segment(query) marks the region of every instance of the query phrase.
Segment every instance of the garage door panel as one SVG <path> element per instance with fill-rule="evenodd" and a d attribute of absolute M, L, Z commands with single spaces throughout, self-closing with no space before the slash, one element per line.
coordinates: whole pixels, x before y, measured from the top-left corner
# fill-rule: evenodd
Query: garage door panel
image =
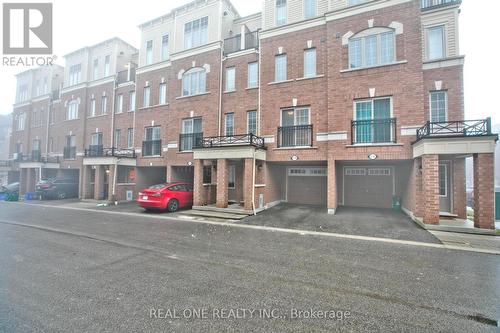
<path fill-rule="evenodd" d="M 367 168 L 362 173 L 359 169 L 355 171 L 346 169 L 344 179 L 344 205 L 358 207 L 381 208 L 391 208 L 392 204 L 393 188 L 393 177 L 391 168 Z"/>
<path fill-rule="evenodd" d="M 288 203 L 319 205 L 326 206 L 327 200 L 327 187 L 326 168 L 291 168 L 288 173 L 287 200 Z"/>

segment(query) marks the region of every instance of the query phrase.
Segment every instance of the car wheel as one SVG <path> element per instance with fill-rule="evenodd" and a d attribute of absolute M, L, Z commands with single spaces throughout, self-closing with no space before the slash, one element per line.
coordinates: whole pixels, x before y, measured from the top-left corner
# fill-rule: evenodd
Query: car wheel
<path fill-rule="evenodd" d="M 179 208 L 179 203 L 176 199 L 172 199 L 168 202 L 167 209 L 170 212 L 174 212 L 178 210 Z"/>

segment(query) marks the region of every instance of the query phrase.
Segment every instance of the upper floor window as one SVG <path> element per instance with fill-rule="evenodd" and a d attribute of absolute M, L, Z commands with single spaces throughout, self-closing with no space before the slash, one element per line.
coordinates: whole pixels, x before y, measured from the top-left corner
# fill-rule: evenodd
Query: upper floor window
<path fill-rule="evenodd" d="M 146 42 L 146 65 L 152 64 L 153 62 L 153 42 L 154 41 L 150 40 Z"/>
<path fill-rule="evenodd" d="M 443 122 L 447 121 L 447 91 L 435 91 L 430 93 L 429 99 L 430 107 L 430 118 L 431 122 Z"/>
<path fill-rule="evenodd" d="M 313 77 L 316 76 L 316 50 L 315 48 L 311 48 L 304 51 L 304 74 L 303 74 L 305 78 L 309 77 Z"/>
<path fill-rule="evenodd" d="M 129 94 L 129 111 L 135 111 L 136 95 L 135 91 L 131 91 Z"/>
<path fill-rule="evenodd" d="M 123 96 L 122 94 L 118 94 L 117 96 L 116 105 L 116 113 L 122 113 L 123 111 Z"/>
<path fill-rule="evenodd" d="M 69 71 L 69 83 L 68 81 L 69 86 L 75 85 L 80 83 L 81 81 L 81 64 L 78 64 L 70 66 Z"/>
<path fill-rule="evenodd" d="M 21 113 L 18 115 L 17 122 L 17 130 L 20 131 L 24 130 L 25 129 L 26 115 L 25 113 Z"/>
<path fill-rule="evenodd" d="M 105 59 L 104 76 L 106 77 L 110 75 L 110 55 L 106 55 L 105 58 Z"/>
<path fill-rule="evenodd" d="M 134 129 L 132 128 L 128 128 L 127 131 L 127 148 L 133 148 L 134 146 Z"/>
<path fill-rule="evenodd" d="M 282 54 L 280 55 L 276 55 L 275 58 L 275 81 L 278 82 L 287 80 L 287 58 L 286 54 Z"/>
<path fill-rule="evenodd" d="M 199 67 L 193 68 L 183 74 L 182 81 L 182 85 L 183 89 L 182 94 L 184 96 L 189 96 L 204 93 L 206 90 L 206 69 Z"/>
<path fill-rule="evenodd" d="M 225 136 L 233 136 L 234 134 L 234 113 L 229 113 L 225 115 Z"/>
<path fill-rule="evenodd" d="M 426 35 L 427 43 L 426 47 L 427 51 L 427 60 L 441 59 L 445 57 L 445 39 L 444 26 L 435 26 L 437 27 L 426 28 Z"/>
<path fill-rule="evenodd" d="M 226 69 L 226 85 L 225 90 L 228 91 L 234 91 L 235 89 L 235 67 L 231 67 Z"/>
<path fill-rule="evenodd" d="M 283 25 L 287 23 L 287 5 L 286 0 L 276 0 L 276 25 L 279 26 Z"/>
<path fill-rule="evenodd" d="M 93 65 L 93 79 L 96 80 L 98 79 L 99 75 L 98 73 L 99 67 L 98 68 L 99 64 L 98 64 L 99 62 L 97 58 L 95 60 L 94 58 Z"/>
<path fill-rule="evenodd" d="M 90 102 L 90 109 L 89 116 L 93 117 L 96 116 L 96 102 L 95 98 L 92 98 Z"/>
<path fill-rule="evenodd" d="M 150 105 L 150 87 L 148 86 L 143 88 L 143 107 L 149 107 Z"/>
<path fill-rule="evenodd" d="M 168 34 L 162 36 L 161 54 L 161 58 L 163 62 L 169 58 L 169 38 Z"/>
<path fill-rule="evenodd" d="M 248 88 L 253 88 L 258 86 L 258 62 L 248 63 L 248 77 L 247 84 Z"/>
<path fill-rule="evenodd" d="M 101 114 L 107 114 L 107 96 L 102 96 L 101 101 Z"/>
<path fill-rule="evenodd" d="M 184 45 L 185 49 L 187 49 L 201 45 L 206 44 L 208 40 L 208 17 L 204 17 L 199 19 L 189 22 L 185 24 L 184 35 Z"/>
<path fill-rule="evenodd" d="M 47 94 L 48 92 L 48 79 L 49 78 L 45 77 L 43 79 L 43 94 Z"/>
<path fill-rule="evenodd" d="M 24 84 L 19 86 L 18 97 L 18 102 L 23 102 L 27 100 L 28 100 L 28 85 Z"/>
<path fill-rule="evenodd" d="M 304 0 L 304 18 L 307 19 L 315 17 L 317 15 L 316 12 L 316 0 Z"/>
<path fill-rule="evenodd" d="M 120 149 L 121 147 L 121 129 L 115 129 L 114 134 L 114 143 L 113 147 Z"/>
<path fill-rule="evenodd" d="M 37 79 L 35 85 L 35 96 L 40 96 L 41 94 L 41 88 L 40 81 L 41 80 Z"/>
<path fill-rule="evenodd" d="M 167 87 L 166 83 L 161 83 L 159 86 L 159 103 L 160 105 L 168 103 L 167 102 Z"/>
<path fill-rule="evenodd" d="M 356 143 L 370 143 L 391 142 L 393 139 L 393 126 L 389 120 L 391 118 L 392 110 L 392 103 L 390 97 L 385 97 L 383 98 L 377 98 L 358 101 L 355 102 L 355 118 L 356 124 L 354 128 Z"/>
<path fill-rule="evenodd" d="M 253 110 L 255 111 L 248 111 L 247 114 L 247 134 L 257 134 L 257 111 Z"/>
<path fill-rule="evenodd" d="M 366 30 L 352 37 L 349 41 L 349 68 L 356 68 L 369 67 L 391 63 L 395 61 L 395 35 L 394 30 L 387 28 L 375 28 L 373 29 Z"/>
<path fill-rule="evenodd" d="M 367 0 L 348 0 L 348 5 L 351 6 L 360 4 L 366 1 Z"/>
<path fill-rule="evenodd" d="M 71 120 L 78 119 L 78 114 L 79 102 L 76 100 L 72 100 L 74 101 L 69 102 L 67 108 L 67 114 L 66 118 L 67 120 Z"/>

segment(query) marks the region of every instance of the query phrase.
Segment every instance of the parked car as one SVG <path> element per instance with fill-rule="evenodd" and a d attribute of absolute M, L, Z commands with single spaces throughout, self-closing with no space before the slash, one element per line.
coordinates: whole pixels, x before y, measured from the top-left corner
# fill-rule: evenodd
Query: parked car
<path fill-rule="evenodd" d="M 55 178 L 53 179 L 44 179 L 39 181 L 36 185 L 35 189 L 37 198 L 42 199 L 62 199 L 69 198 L 78 197 L 78 182 L 72 179 L 60 178 Z"/>
<path fill-rule="evenodd" d="M 182 208 L 189 207 L 193 205 L 193 188 L 192 184 L 180 182 L 175 182 L 173 183 L 166 183 L 154 185 L 139 192 L 137 203 L 146 210 L 166 210 L 170 212 L 174 212 Z"/>
<path fill-rule="evenodd" d="M 7 194 L 14 194 L 19 193 L 19 182 L 15 182 L 4 186 L 0 186 L 0 193 Z"/>

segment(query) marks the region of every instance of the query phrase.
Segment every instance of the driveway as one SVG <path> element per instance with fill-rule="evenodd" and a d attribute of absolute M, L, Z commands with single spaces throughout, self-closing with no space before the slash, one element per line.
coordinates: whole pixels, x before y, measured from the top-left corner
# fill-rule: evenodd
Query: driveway
<path fill-rule="evenodd" d="M 438 239 L 430 233 L 416 225 L 411 219 L 401 212 L 385 209 L 339 207 L 335 215 L 330 215 L 326 214 L 326 208 L 322 207 L 306 205 L 288 204 L 284 203 L 260 213 L 258 215 L 249 217 L 240 222 L 255 225 L 306 230 L 365 236 L 386 238 L 433 243 L 441 243 Z"/>

